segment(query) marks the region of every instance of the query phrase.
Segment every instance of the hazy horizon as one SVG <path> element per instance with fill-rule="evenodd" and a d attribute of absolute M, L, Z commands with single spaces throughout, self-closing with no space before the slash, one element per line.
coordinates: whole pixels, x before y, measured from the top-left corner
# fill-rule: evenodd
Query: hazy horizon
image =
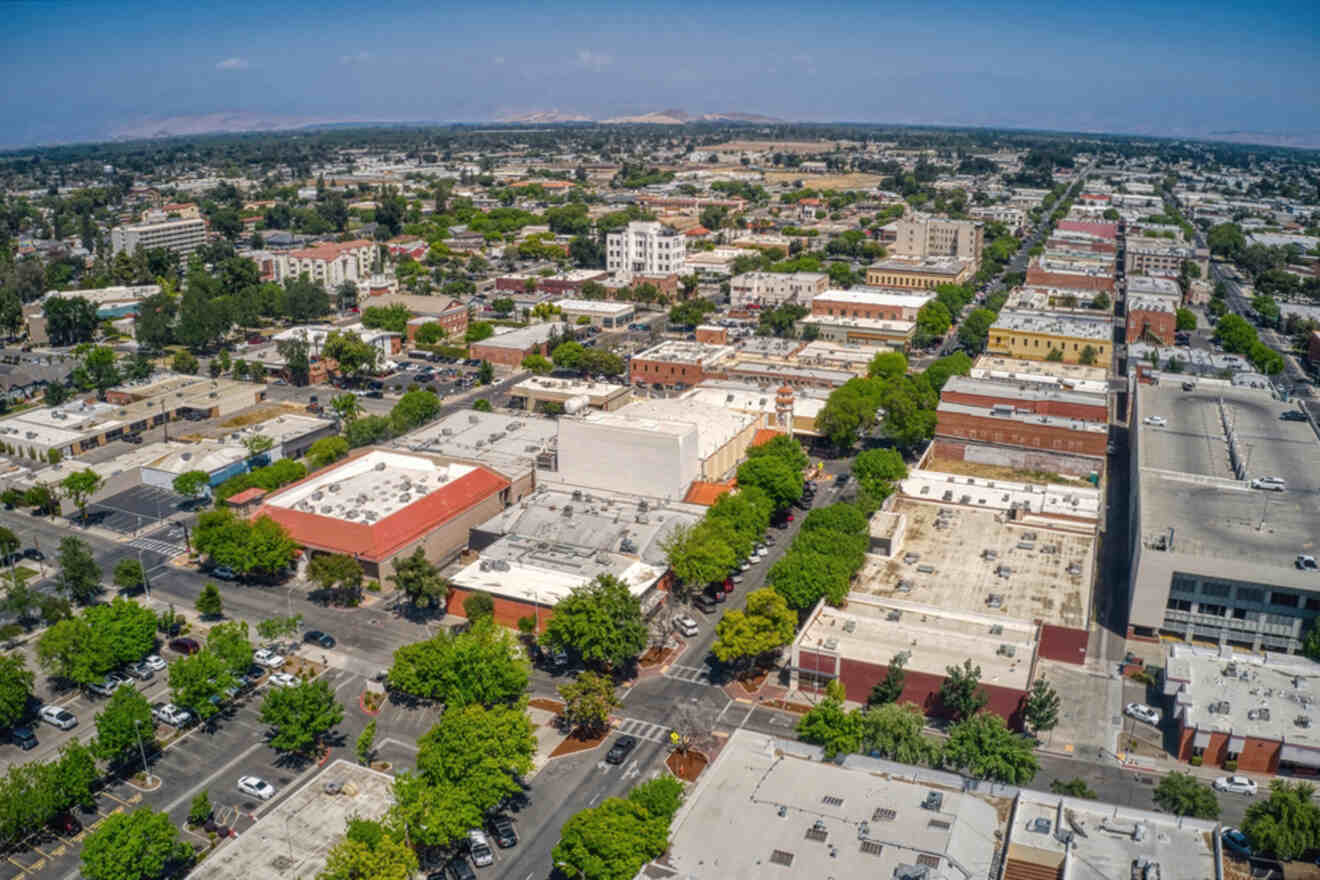
<path fill-rule="evenodd" d="M 73 0 L 57 7 L 25 2 L 10 6 L 10 50 L 0 64 L 13 87 L 1 99 L 7 148 L 172 133 L 294 127 L 310 122 L 490 122 L 529 112 L 554 110 L 598 119 L 676 108 L 692 113 L 747 112 L 797 121 L 982 127 L 1221 139 L 1230 131 L 1297 146 L 1320 146 L 1320 54 L 1314 52 L 1320 17 L 1316 4 L 1284 1 L 1261 8 L 1238 3 L 1106 4 L 1041 13 L 1003 0 L 922 8 L 915 17 L 887 4 L 849 3 L 811 14 L 794 5 L 733 3 L 705 11 L 648 3 L 620 7 L 592 2 L 568 7 L 503 4 L 445 10 L 405 2 L 375 11 L 292 0 L 273 17 L 270 6 L 195 9 L 136 2 L 113 7 Z"/>

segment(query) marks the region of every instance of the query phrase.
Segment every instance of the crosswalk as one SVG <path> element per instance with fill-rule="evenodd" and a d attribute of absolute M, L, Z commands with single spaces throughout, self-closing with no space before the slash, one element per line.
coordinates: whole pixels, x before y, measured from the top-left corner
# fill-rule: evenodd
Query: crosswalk
<path fill-rule="evenodd" d="M 676 664 L 672 664 L 664 672 L 665 677 L 673 678 L 682 681 L 707 684 L 710 679 L 710 669 L 708 665 L 698 667 Z"/>
<path fill-rule="evenodd" d="M 616 729 L 620 733 L 630 735 L 642 740 L 658 743 L 665 743 L 669 741 L 670 728 L 636 719 L 623 718 Z"/>
<path fill-rule="evenodd" d="M 177 544 L 150 537 L 139 537 L 129 542 L 128 546 L 166 556 L 171 558 L 186 552 L 186 545 Z"/>

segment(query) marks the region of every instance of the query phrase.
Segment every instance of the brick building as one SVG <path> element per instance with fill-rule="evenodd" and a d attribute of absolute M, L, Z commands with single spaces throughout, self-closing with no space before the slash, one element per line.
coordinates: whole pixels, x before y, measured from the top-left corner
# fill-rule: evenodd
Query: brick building
<path fill-rule="evenodd" d="M 873 320 L 913 322 L 921 307 L 934 298 L 934 294 L 924 293 L 915 294 L 902 292 L 861 288 L 849 290 L 829 290 L 816 296 L 811 302 L 812 315 Z"/>
<path fill-rule="evenodd" d="M 1019 412 L 1013 404 L 972 405 L 941 400 L 937 408 L 936 437 L 964 439 L 986 444 L 1056 452 L 1104 459 L 1107 447 L 1108 427 L 1105 421 L 1088 421 L 1071 417 Z"/>
<path fill-rule="evenodd" d="M 633 355 L 630 364 L 630 382 L 657 385 L 684 385 L 690 387 L 709 378 L 722 375 L 722 371 L 716 369 L 716 365 L 734 354 L 732 346 L 670 340 Z"/>
<path fill-rule="evenodd" d="M 1095 291 L 1103 291 L 1112 295 L 1115 288 L 1114 273 L 1098 267 L 1089 267 L 1076 262 L 1050 258 L 1047 254 L 1031 259 L 1025 276 L 1027 284 L 1035 286 L 1067 288 Z"/>
<path fill-rule="evenodd" d="M 1166 297 L 1150 295 L 1129 295 L 1126 300 L 1126 342 L 1130 344 L 1139 341 L 1162 344 L 1166 346 L 1173 345 L 1176 327 L 1176 313 L 1174 303 Z"/>
<path fill-rule="evenodd" d="M 518 368 L 525 357 L 534 354 L 549 356 L 553 344 L 573 337 L 569 325 L 557 322 L 538 323 L 485 339 L 469 345 L 469 357 L 488 361 L 492 364 Z"/>
<path fill-rule="evenodd" d="M 500 277 L 495 280 L 495 288 L 499 291 L 522 293 L 527 291 L 527 282 L 531 281 L 534 290 L 556 295 L 572 295 L 580 293 L 583 285 L 590 281 L 601 283 L 609 277 L 607 271 L 587 269 L 576 269 L 545 277 L 523 273 L 512 274 Z"/>
<path fill-rule="evenodd" d="M 1074 390 L 1056 385 L 1030 384 L 1024 381 L 1005 380 L 967 376 L 951 376 L 942 390 L 940 400 L 947 402 L 979 407 L 1012 406 L 1017 413 L 1055 416 L 1093 422 L 1105 422 L 1108 417 L 1107 396 L 1105 392 L 1091 393 Z"/>

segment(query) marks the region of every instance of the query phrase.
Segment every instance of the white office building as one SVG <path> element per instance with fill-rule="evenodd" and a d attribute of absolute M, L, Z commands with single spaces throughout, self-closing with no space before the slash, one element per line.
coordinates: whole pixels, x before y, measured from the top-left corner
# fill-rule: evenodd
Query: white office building
<path fill-rule="evenodd" d="M 632 221 L 624 231 L 607 235 L 607 268 L 612 272 L 651 275 L 685 274 L 686 270 L 684 235 L 656 221 Z"/>
<path fill-rule="evenodd" d="M 206 242 L 206 222 L 201 218 L 181 219 L 167 219 L 161 218 L 138 224 L 114 227 L 111 232 L 112 251 L 116 255 L 122 252 L 132 253 L 138 249 L 165 248 L 181 256 L 188 256 Z"/>

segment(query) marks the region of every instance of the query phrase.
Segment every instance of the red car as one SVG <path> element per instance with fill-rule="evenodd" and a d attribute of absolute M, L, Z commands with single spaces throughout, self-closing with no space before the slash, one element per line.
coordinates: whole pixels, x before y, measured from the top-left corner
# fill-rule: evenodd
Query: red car
<path fill-rule="evenodd" d="M 733 593 L 735 589 L 735 584 L 732 578 L 730 577 L 724 580 L 723 584 L 724 592 L 727 593 Z"/>
<path fill-rule="evenodd" d="M 53 817 L 50 822 L 51 828 L 59 833 L 67 835 L 75 835 L 81 832 L 83 827 L 80 821 L 69 812 L 62 812 Z"/>
<path fill-rule="evenodd" d="M 169 642 L 170 649 L 181 654 L 188 655 L 197 654 L 200 650 L 200 644 L 195 640 L 191 638 L 175 638 Z"/>

